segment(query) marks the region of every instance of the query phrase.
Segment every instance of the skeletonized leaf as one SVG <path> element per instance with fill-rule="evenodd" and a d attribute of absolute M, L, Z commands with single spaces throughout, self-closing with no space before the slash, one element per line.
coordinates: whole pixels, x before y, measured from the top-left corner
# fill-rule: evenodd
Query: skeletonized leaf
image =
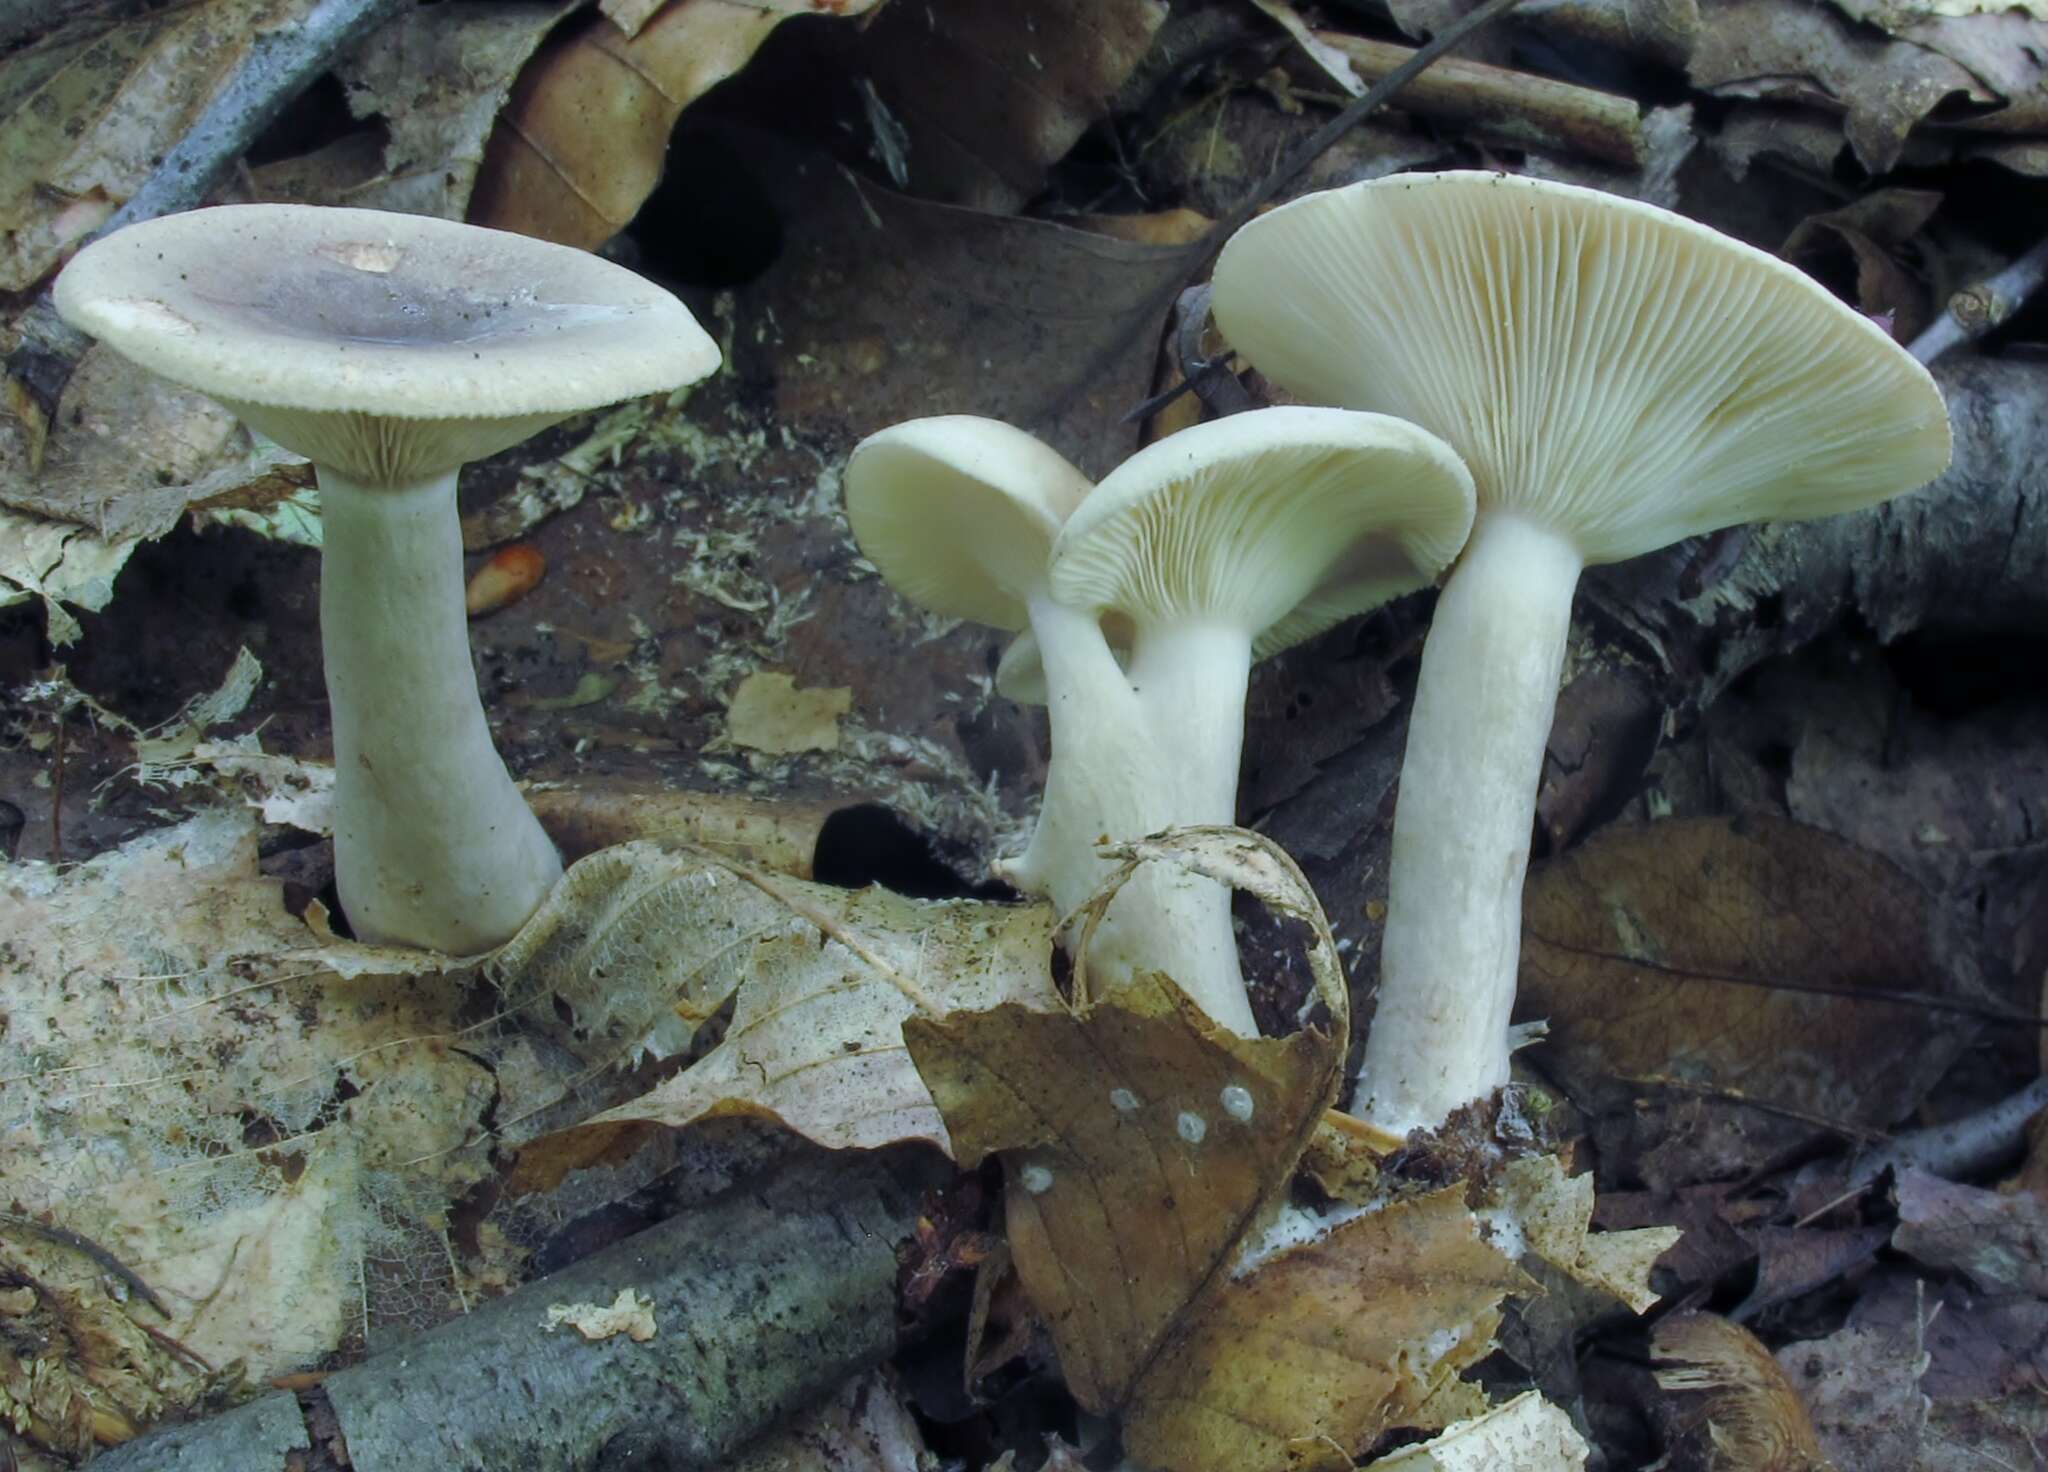
<path fill-rule="evenodd" d="M 1494 1248 L 1482 1240 L 1459 1186 L 1346 1220 L 1323 1237 L 1266 1262 L 1248 1277 L 1228 1280 L 1136 1386 L 1125 1424 L 1126 1448 L 1137 1460 L 1184 1472 L 1229 1472 L 1289 1466 L 1293 1457 L 1341 1452 L 1343 1466 L 1388 1428 L 1428 1425 L 1431 1397 L 1492 1350 L 1503 1297 L 1533 1285 Z"/>
<path fill-rule="evenodd" d="M 769 1115 L 828 1147 L 871 1148 L 910 1138 L 948 1144 L 946 1128 L 905 1047 L 900 1026 L 921 1008 L 1057 1007 L 1050 968 L 1054 916 L 1044 907 L 908 900 L 877 888 L 855 893 L 729 866 L 699 851 L 644 840 L 600 852 L 574 865 L 542 911 L 492 962 L 502 984 L 515 999 L 559 998 L 574 1012 L 575 1047 L 597 1062 L 617 1060 L 645 1037 L 678 1049 L 730 1001 L 733 1011 L 722 1041 L 690 1067 L 643 1096 L 529 1148 L 521 1159 L 520 1181 L 548 1181 L 655 1127 L 680 1127 L 703 1117 L 734 1113 Z"/>

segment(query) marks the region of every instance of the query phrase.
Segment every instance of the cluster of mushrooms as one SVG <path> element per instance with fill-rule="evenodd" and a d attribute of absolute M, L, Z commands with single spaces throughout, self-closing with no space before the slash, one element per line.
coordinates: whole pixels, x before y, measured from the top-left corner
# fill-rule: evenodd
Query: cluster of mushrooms
<path fill-rule="evenodd" d="M 1213 312 L 1236 352 L 1299 403 L 1244 412 L 1159 439 L 1096 483 L 1023 430 L 967 415 L 910 420 L 863 440 L 846 470 L 846 509 L 859 547 L 901 594 L 933 611 L 1018 632 L 997 674 L 1003 693 L 1047 705 L 1054 745 L 1036 831 L 1003 876 L 1071 917 L 1108 873 L 1099 846 L 1183 825 L 1233 823 L 1251 664 L 1448 573 L 1423 654 L 1397 803 L 1378 1001 L 1352 1110 L 1396 1134 L 1430 1126 L 1506 1084 L 1525 865 L 1579 572 L 1741 521 L 1818 517 L 1870 505 L 1930 482 L 1949 460 L 1948 418 L 1930 375 L 1876 326 L 1788 265 L 1670 212 L 1596 192 L 1501 174 L 1403 174 L 1304 197 L 1241 229 L 1217 261 Z M 718 351 L 676 300 L 628 272 L 576 251 L 437 220 L 350 210 L 244 205 L 167 218 L 122 231 L 80 252 L 57 284 L 65 317 L 161 375 L 210 394 L 317 467 L 325 526 L 321 616 L 337 770 L 335 851 L 341 902 L 359 938 L 474 954 L 510 937 L 560 876 L 560 861 L 494 752 L 468 660 L 455 471 L 573 412 L 693 382 L 717 368 Z M 1123 888 L 1088 942 L 1087 966 L 1102 981 L 1163 970 L 1224 1029 L 1255 1034 L 1224 886 L 1156 864 Z"/>

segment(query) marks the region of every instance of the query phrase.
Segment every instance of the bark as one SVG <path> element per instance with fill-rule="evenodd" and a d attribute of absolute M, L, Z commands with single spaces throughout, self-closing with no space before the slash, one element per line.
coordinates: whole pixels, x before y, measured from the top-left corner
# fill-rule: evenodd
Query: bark
<path fill-rule="evenodd" d="M 355 1472 L 448 1472 L 462 1468 L 518 1468 L 525 1472 L 612 1472 L 713 1467 L 758 1433 L 896 1349 L 897 1244 L 911 1236 L 921 1188 L 932 1177 L 925 1156 L 810 1158 L 656 1226 L 321 1383 Z M 295 1398 L 275 1394 L 214 1419 L 150 1433 L 97 1459 L 100 1472 L 198 1468 L 283 1472 L 288 1448 L 308 1445 Z M 574 1327 L 542 1328 L 548 1306 L 589 1302 L 609 1306 L 628 1287 L 651 1300 L 656 1334 L 639 1344 L 623 1334 L 588 1342 Z"/>

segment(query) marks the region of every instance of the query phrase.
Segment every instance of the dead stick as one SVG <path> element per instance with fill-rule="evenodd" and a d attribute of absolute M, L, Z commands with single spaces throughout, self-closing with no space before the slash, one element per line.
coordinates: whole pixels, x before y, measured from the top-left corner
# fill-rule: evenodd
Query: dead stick
<path fill-rule="evenodd" d="M 1994 275 L 1951 296 L 1942 314 L 1909 345 L 1909 352 L 1923 364 L 1930 364 L 1950 349 L 1979 338 L 2004 322 L 2048 279 L 2048 240 L 2042 241 Z"/>
<path fill-rule="evenodd" d="M 922 1154 L 836 1158 L 820 1154 L 661 1223 L 355 1367 L 329 1375 L 305 1398 L 330 1410 L 354 1472 L 447 1472 L 453 1468 L 517 1468 L 532 1472 L 610 1465 L 631 1446 L 634 1466 L 652 1458 L 680 1472 L 717 1466 L 758 1433 L 894 1350 L 897 1343 L 897 1245 L 913 1236 L 920 1191 L 933 1179 Z M 282 1472 L 288 1454 L 309 1445 L 298 1399 L 276 1392 L 224 1416 L 151 1433 L 101 1456 L 96 1472 Z M 628 1288 L 649 1302 L 655 1333 L 639 1343 L 622 1333 L 590 1341 L 572 1326 L 542 1327 L 552 1305 L 611 1304 Z"/>
<path fill-rule="evenodd" d="M 1458 57 L 1444 57 L 1427 74 L 1417 76 L 1400 98 L 1401 111 L 1469 124 L 1491 137 L 1519 146 L 1569 151 L 1630 168 L 1641 168 L 1646 156 L 1639 105 L 1631 98 Z M 1371 83 L 1388 75 L 1414 55 L 1415 48 L 1329 31 L 1317 31 L 1316 38 L 1346 55 L 1361 82 Z"/>

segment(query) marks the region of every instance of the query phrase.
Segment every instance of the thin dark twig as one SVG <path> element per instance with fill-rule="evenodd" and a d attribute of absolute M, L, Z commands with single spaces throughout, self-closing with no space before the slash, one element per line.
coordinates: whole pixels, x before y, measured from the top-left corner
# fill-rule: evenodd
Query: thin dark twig
<path fill-rule="evenodd" d="M 1678 980 L 1695 980 L 1833 998 L 1846 1001 L 1891 1004 L 1973 1017 L 1983 1020 L 2037 1028 L 2048 1028 L 2047 1018 L 1966 1001 L 1946 999 L 1919 993 L 1877 989 L 1851 990 L 1781 978 L 1759 977 L 1688 966 L 1673 966 L 1626 954 L 1563 943 L 1530 930 L 1528 939 L 1563 953 L 1587 959 L 1617 963 Z"/>
<path fill-rule="evenodd" d="M 1267 177 L 1191 246 L 1177 273 L 1142 304 L 1129 320 L 1134 324 L 1088 364 L 1073 386 L 1076 394 L 1122 354 L 1132 336 L 1142 326 L 1156 322 L 1166 312 L 1190 278 L 1201 272 L 1216 256 L 1231 236 L 1358 124 L 1389 101 L 1433 63 L 1482 28 L 1514 9 L 1521 0 L 1488 0 L 1450 24 L 1286 155 Z"/>
<path fill-rule="evenodd" d="M 0 1226 L 27 1232 L 85 1256 L 102 1269 L 116 1277 L 166 1319 L 173 1317 L 169 1309 L 143 1279 L 110 1251 L 89 1238 L 68 1229 L 41 1222 L 32 1217 L 10 1212 L 0 1212 Z"/>
<path fill-rule="evenodd" d="M 2048 278 L 2048 239 L 2043 240 L 1996 274 L 1953 295 L 1938 318 L 1909 345 L 1908 352 L 1924 365 L 1930 364 L 1947 351 L 1981 337 L 2008 319 Z"/>

